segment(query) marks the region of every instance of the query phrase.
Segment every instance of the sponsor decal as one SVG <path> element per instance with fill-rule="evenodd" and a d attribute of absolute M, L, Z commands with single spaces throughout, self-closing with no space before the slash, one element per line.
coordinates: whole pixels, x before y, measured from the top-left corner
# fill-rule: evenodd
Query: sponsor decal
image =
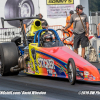
<path fill-rule="evenodd" d="M 64 67 L 61 66 L 63 65 L 57 64 L 58 65 L 60 69 L 59 68 L 59 73 L 61 73 L 65 71 L 66 74 L 68 74 L 67 68 L 66 64 L 64 69 Z M 65 70 L 65 68 L 66 68 L 66 69 Z"/>
<path fill-rule="evenodd" d="M 30 45 L 36 46 L 36 44 L 32 44 Z"/>
<path fill-rule="evenodd" d="M 87 74 L 86 76 L 85 74 L 85 78 L 88 78 Z"/>
<path fill-rule="evenodd" d="M 68 74 L 68 73 L 67 69 L 65 69 L 61 66 L 59 67 L 61 67 L 59 71 L 59 73 L 61 73 L 65 71 L 66 74 Z"/>
<path fill-rule="evenodd" d="M 64 4 L 73 4 L 74 2 L 74 0 L 47 0 L 47 5 L 51 5 Z"/>
<path fill-rule="evenodd" d="M 56 76 L 56 72 L 53 70 L 55 70 L 54 61 L 52 59 L 48 59 L 38 58 L 38 63 L 39 67 L 46 68 L 49 75 L 50 74 L 55 74 Z"/>
<path fill-rule="evenodd" d="M 29 67 L 31 66 L 28 66 L 28 73 L 33 74 L 35 74 L 35 71 L 31 71 L 33 70 Z"/>
<path fill-rule="evenodd" d="M 93 77 L 93 81 L 94 80 L 97 78 Z"/>
<path fill-rule="evenodd" d="M 80 73 L 82 77 L 83 75 L 82 71 L 81 73 Z"/>
<path fill-rule="evenodd" d="M 76 65 L 76 76 L 83 80 L 84 79 L 84 75 L 83 77 L 84 74 L 82 70 L 81 72 L 77 66 Z"/>
<path fill-rule="evenodd" d="M 39 67 L 45 68 L 48 69 L 48 68 L 51 69 L 55 69 L 54 62 L 52 59 L 48 59 L 38 58 L 38 63 Z"/>
<path fill-rule="evenodd" d="M 89 75 L 88 78 L 89 80 L 93 80 L 93 75 Z"/>
<path fill-rule="evenodd" d="M 52 74 L 56 75 L 56 71 L 55 73 L 52 69 L 47 69 L 48 74 Z"/>
<path fill-rule="evenodd" d="M 79 71 L 79 68 L 76 68 L 76 71 Z"/>
<path fill-rule="evenodd" d="M 88 71 L 84 71 L 84 75 L 88 76 L 89 74 L 89 72 Z"/>

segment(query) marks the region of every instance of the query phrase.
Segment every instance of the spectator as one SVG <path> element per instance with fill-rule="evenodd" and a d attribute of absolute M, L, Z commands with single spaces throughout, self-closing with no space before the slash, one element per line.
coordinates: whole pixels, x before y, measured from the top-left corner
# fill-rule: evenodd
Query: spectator
<path fill-rule="evenodd" d="M 78 54 L 78 49 L 81 42 L 82 52 L 82 56 L 84 59 L 85 53 L 85 47 L 87 47 L 89 43 L 88 41 L 89 31 L 89 27 L 88 18 L 86 14 L 84 14 L 83 9 L 84 7 L 82 5 L 78 5 L 76 8 L 76 13 L 72 15 L 69 23 L 65 28 L 62 28 L 62 30 L 65 30 L 71 26 L 73 22 L 73 28 L 74 28 L 73 32 L 75 36 L 74 37 L 74 52 Z M 82 20 L 83 21 L 81 22 L 80 18 L 81 17 Z M 85 32 L 84 28 L 85 27 L 86 31 L 87 32 Z M 84 23 L 83 24 L 82 26 L 82 22 Z M 83 25 L 85 26 L 83 28 Z M 80 14 L 80 17 L 79 16 Z"/>
<path fill-rule="evenodd" d="M 40 12 L 38 15 L 42 24 L 42 28 L 44 29 L 48 28 L 48 24 L 46 20 L 41 18 L 43 18 L 43 16 Z"/>
<path fill-rule="evenodd" d="M 74 14 L 74 11 L 72 9 L 69 13 L 69 16 L 67 16 L 66 21 L 66 26 L 69 24 L 70 20 L 72 14 Z M 71 26 L 73 29 L 73 24 Z"/>

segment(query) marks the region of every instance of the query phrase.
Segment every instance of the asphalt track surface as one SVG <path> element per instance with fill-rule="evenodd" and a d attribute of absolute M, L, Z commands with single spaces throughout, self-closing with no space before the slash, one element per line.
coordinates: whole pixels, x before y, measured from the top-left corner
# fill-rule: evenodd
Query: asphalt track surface
<path fill-rule="evenodd" d="M 67 79 L 55 78 L 39 76 L 29 75 L 21 73 L 17 76 L 10 76 L 2 77 L 0 74 L 0 100 L 100 100 L 100 94 L 98 95 L 78 95 L 79 91 L 100 91 L 100 82 L 99 84 L 91 83 L 76 81 L 76 84 L 74 85 L 70 85 L 70 84 Z M 47 93 L 44 95 L 28 94 L 26 95 L 22 94 L 22 93 L 22 91 L 26 92 L 30 91 L 45 92 Z M 1 94 L 2 91 L 6 91 L 4 92 L 11 91 L 16 92 L 16 91 L 21 93 L 21 94 L 19 95 L 5 95 Z M 100 64 L 98 63 L 94 63 L 95 66 L 99 68 L 100 68 L 99 66 Z"/>

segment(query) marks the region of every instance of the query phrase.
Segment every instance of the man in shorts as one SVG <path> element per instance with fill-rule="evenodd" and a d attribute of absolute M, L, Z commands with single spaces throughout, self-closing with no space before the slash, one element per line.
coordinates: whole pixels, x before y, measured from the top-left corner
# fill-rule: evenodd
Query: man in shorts
<path fill-rule="evenodd" d="M 83 9 L 84 7 L 82 5 L 78 5 L 76 8 L 76 13 L 71 16 L 70 23 L 64 28 L 62 28 L 62 31 L 65 30 L 71 26 L 73 22 L 73 32 L 75 36 L 74 37 L 74 52 L 78 54 L 78 49 L 80 44 L 81 44 L 82 50 L 82 56 L 84 59 L 85 53 L 85 46 L 86 48 L 89 44 L 88 38 L 89 34 L 89 25 L 88 18 L 86 14 L 84 14 Z M 80 18 L 79 16 L 80 14 Z M 81 20 L 80 19 L 81 16 Z M 82 22 L 80 21 L 82 20 Z M 83 25 L 82 24 L 83 21 Z M 82 26 L 84 25 L 84 27 Z M 85 26 L 85 30 L 84 29 Z M 86 30 L 86 32 L 84 31 Z"/>

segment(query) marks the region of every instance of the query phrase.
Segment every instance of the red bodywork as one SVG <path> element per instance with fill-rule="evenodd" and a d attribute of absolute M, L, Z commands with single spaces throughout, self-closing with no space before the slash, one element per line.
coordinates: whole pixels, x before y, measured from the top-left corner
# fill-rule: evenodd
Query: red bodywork
<path fill-rule="evenodd" d="M 77 74 L 76 77 L 77 80 L 81 80 L 92 81 L 100 81 L 100 75 L 98 69 L 90 63 L 75 53 L 67 47 L 65 46 L 61 47 L 57 47 L 47 48 L 41 48 L 40 51 L 53 57 L 58 59 L 63 62 L 67 64 L 68 63 L 68 59 L 71 58 L 73 58 L 74 62 L 75 62 Z M 68 78 L 68 74 L 66 72 L 66 78 Z M 55 61 L 56 62 L 60 64 L 59 62 Z"/>

